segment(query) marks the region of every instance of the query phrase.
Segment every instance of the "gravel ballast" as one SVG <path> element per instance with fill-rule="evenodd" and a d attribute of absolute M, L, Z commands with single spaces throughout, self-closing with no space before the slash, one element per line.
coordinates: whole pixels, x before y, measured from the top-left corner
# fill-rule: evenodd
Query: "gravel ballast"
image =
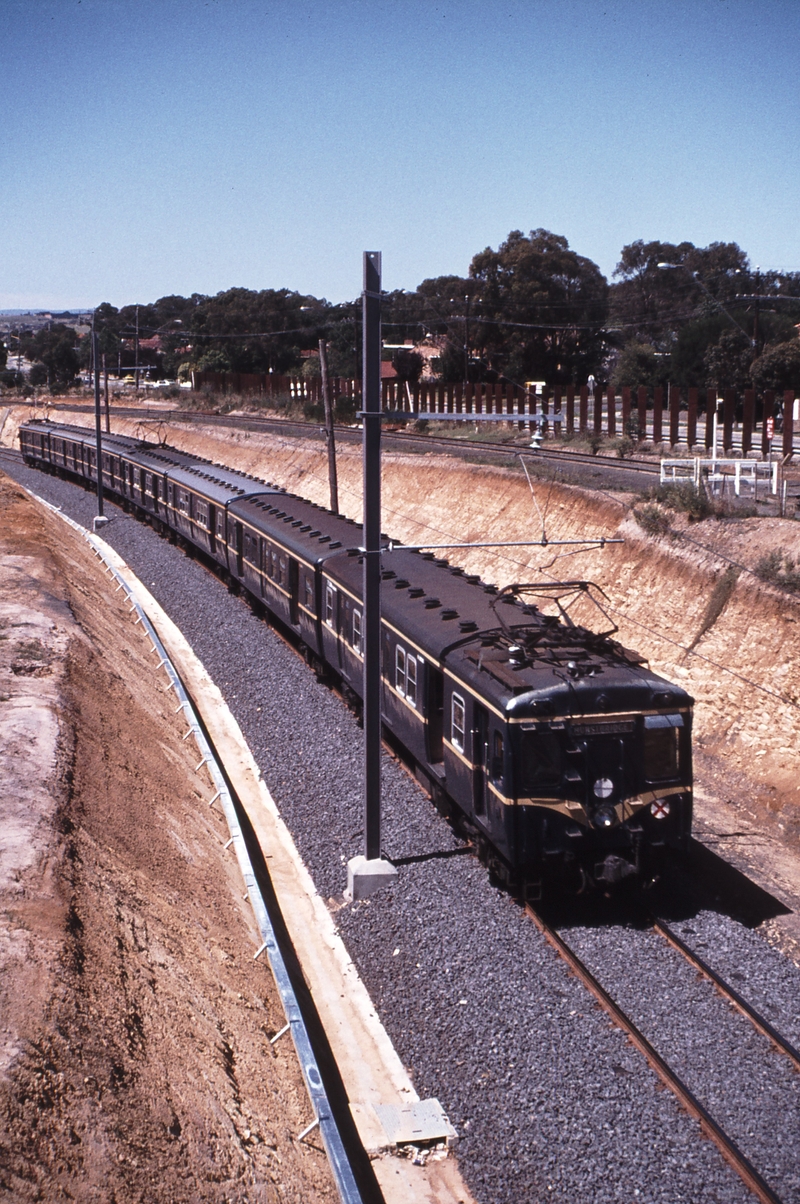
<path fill-rule="evenodd" d="M 752 1198 L 736 1175 L 559 960 L 515 902 L 491 885 L 484 867 L 459 850 L 460 842 L 400 764 L 383 756 L 384 850 L 400 866 L 396 884 L 376 897 L 335 912 L 340 931 L 418 1092 L 439 1098 L 459 1132 L 458 1162 L 479 1204 L 520 1204 L 542 1200 L 570 1201 L 735 1202 Z M 184 633 L 227 699 L 322 896 L 340 902 L 349 858 L 362 850 L 361 731 L 341 701 L 316 679 L 296 654 L 203 567 L 111 504 L 103 537 L 123 556 Z M 788 1202 L 800 1199 L 790 1155 L 797 1147 L 797 1091 L 790 1071 L 772 1075 L 780 1060 L 744 1020 L 731 1028 L 730 1008 L 673 953 L 642 932 L 575 929 L 566 934 L 610 990 L 711 1110 L 724 1104 L 723 1127 L 739 1125 L 743 1148 Z M 700 951 L 724 974 L 734 967 L 747 981 L 733 984 L 795 1042 L 800 972 L 759 937 L 722 915 L 702 913 L 676 928 L 691 945 L 704 932 L 709 949 Z M 96 511 L 95 497 L 81 488 L 16 465 L 9 473 L 88 527 Z M 737 1040 L 747 1053 L 735 1065 L 729 1052 Z M 786 1133 L 786 1147 L 767 1149 L 768 1139 Z M 720 1032 L 725 1038 L 718 1061 L 713 1053 Z"/>

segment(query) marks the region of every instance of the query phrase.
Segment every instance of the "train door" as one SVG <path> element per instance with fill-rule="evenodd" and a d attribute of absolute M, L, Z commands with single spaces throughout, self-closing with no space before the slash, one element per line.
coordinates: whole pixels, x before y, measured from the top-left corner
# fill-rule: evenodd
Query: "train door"
<path fill-rule="evenodd" d="M 290 557 L 288 563 L 288 577 L 289 609 L 290 623 L 295 626 L 299 624 L 299 567 L 298 563 L 294 558 Z"/>
<path fill-rule="evenodd" d="M 260 592 L 262 597 L 266 597 L 266 576 L 269 564 L 269 550 L 264 538 L 259 537 L 259 572 Z"/>
<path fill-rule="evenodd" d="M 427 754 L 429 763 L 433 765 L 443 761 L 443 718 L 444 698 L 443 673 L 435 666 L 426 661 L 425 671 L 426 675 L 425 710 L 427 721 Z"/>
<path fill-rule="evenodd" d="M 238 521 L 234 519 L 234 539 L 236 562 L 236 573 L 239 578 L 243 578 L 243 525 Z"/>
<path fill-rule="evenodd" d="M 475 702 L 474 709 L 472 735 L 473 763 L 473 807 L 475 816 L 485 818 L 487 813 L 489 742 L 489 726 L 488 715 L 483 707 Z"/>

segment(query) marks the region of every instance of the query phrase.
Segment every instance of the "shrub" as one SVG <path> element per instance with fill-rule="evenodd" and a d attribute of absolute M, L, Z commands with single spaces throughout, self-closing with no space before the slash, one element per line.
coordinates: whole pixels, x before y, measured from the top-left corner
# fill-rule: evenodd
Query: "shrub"
<path fill-rule="evenodd" d="M 758 577 L 770 584 L 789 592 L 800 592 L 800 562 L 794 559 L 789 554 L 774 550 L 759 558 L 754 571 Z"/>
<path fill-rule="evenodd" d="M 647 534 L 656 537 L 671 534 L 671 526 L 669 516 L 660 506 L 654 503 L 648 503 L 639 508 L 634 508 L 633 515 L 637 522 Z"/>
<path fill-rule="evenodd" d="M 617 440 L 616 445 L 616 454 L 621 459 L 629 458 L 633 455 L 634 447 L 634 443 L 631 438 L 624 436 Z"/>
<path fill-rule="evenodd" d="M 712 516 L 717 516 L 722 513 L 721 507 L 716 507 L 703 488 L 697 489 L 692 481 L 686 480 L 655 487 L 643 496 L 642 500 L 657 502 L 669 510 L 686 514 L 691 522 L 700 521 Z"/>

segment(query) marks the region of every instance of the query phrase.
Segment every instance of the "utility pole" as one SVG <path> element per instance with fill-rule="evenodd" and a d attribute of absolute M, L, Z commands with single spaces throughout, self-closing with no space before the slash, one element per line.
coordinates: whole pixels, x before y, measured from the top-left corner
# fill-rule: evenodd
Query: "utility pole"
<path fill-rule="evenodd" d="M 330 391 L 330 382 L 328 373 L 327 352 L 327 347 L 325 339 L 319 339 L 320 366 L 321 372 L 327 448 L 331 512 L 335 514 L 339 513 L 337 472 L 332 401 Z"/>
<path fill-rule="evenodd" d="M 102 362 L 104 386 L 104 397 L 105 427 L 106 433 L 110 433 L 109 387 L 108 372 L 106 352 L 102 352 Z"/>
<path fill-rule="evenodd" d="M 753 354 L 753 358 L 757 357 L 759 353 L 758 347 L 759 337 L 759 305 L 760 283 L 760 268 L 756 267 L 756 290 L 754 310 L 753 337 L 752 342 Z"/>
<path fill-rule="evenodd" d="M 469 381 L 469 328 L 470 306 L 470 295 L 468 294 L 464 297 L 465 303 L 465 327 L 464 350 L 464 380 L 465 386 Z"/>
<path fill-rule="evenodd" d="M 362 620 L 363 684 L 365 856 L 353 858 L 348 864 L 348 894 L 354 901 L 370 894 L 397 874 L 395 868 L 381 857 L 381 628 L 380 602 L 381 580 L 381 475 L 380 452 L 381 426 L 381 252 L 365 252 L 363 256 L 363 286 L 362 303 L 363 325 L 362 396 L 363 448 L 363 613 Z"/>
<path fill-rule="evenodd" d="M 96 454 L 96 466 L 98 513 L 93 522 L 93 529 L 105 525 L 108 521 L 103 512 L 102 455 L 101 413 L 100 406 L 100 365 L 98 351 L 98 339 L 93 316 L 92 325 L 92 354 L 94 377 L 94 383 Z"/>
<path fill-rule="evenodd" d="M 139 306 L 136 304 L 135 319 L 135 388 L 138 395 L 139 383 L 140 378 L 139 373 Z"/>

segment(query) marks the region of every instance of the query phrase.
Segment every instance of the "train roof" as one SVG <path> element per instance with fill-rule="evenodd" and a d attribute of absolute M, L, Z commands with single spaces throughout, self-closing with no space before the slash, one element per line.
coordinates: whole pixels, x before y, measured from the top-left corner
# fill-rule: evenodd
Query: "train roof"
<path fill-rule="evenodd" d="M 640 657 L 605 635 L 543 612 L 516 587 L 502 591 L 429 552 L 414 550 L 392 543 L 383 535 L 381 618 L 419 651 L 451 670 L 460 680 L 508 714 L 518 718 L 643 710 L 686 709 L 694 700 L 683 690 L 648 669 Z M 228 506 L 229 512 L 287 549 L 293 556 L 310 564 L 323 564 L 327 576 L 354 597 L 361 598 L 363 567 L 361 524 L 253 477 L 166 446 L 154 445 L 122 435 L 103 435 L 103 448 L 149 467 Z M 26 427 L 69 436 L 94 447 L 94 434 L 91 430 L 38 420 Z M 587 582 L 572 584 L 585 590 Z"/>
<path fill-rule="evenodd" d="M 231 495 L 238 497 L 247 495 L 285 493 L 283 489 L 226 466 L 214 463 L 168 445 L 157 445 L 125 435 L 103 433 L 102 439 L 103 450 L 116 455 L 135 457 L 136 462 L 151 471 L 169 475 L 171 480 L 196 488 L 202 481 L 202 489 L 212 500 L 223 504 L 230 501 Z M 89 428 L 40 420 L 36 420 L 23 426 L 62 437 L 66 435 L 94 450 L 96 441 L 94 432 Z"/>

